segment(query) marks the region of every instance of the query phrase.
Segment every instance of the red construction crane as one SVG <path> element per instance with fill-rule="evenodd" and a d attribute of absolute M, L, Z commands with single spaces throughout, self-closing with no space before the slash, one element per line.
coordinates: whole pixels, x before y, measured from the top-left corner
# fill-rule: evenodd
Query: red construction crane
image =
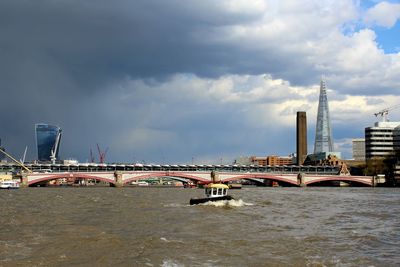
<path fill-rule="evenodd" d="M 101 151 L 99 144 L 97 142 L 97 147 L 99 155 L 99 163 L 105 163 L 106 159 L 106 154 L 108 150 L 108 146 L 105 151 Z"/>

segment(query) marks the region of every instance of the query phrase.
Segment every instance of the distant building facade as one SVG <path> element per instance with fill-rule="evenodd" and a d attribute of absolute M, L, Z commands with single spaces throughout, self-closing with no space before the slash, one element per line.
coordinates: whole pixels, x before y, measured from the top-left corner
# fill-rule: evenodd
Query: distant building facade
<path fill-rule="evenodd" d="M 294 159 L 292 156 L 282 157 L 283 156 L 269 155 L 271 156 L 262 157 L 258 157 L 254 156 L 250 157 L 250 160 L 251 164 L 261 166 L 269 166 L 267 165 L 274 166 L 291 165 L 294 163 L 293 160 Z"/>
<path fill-rule="evenodd" d="M 353 159 L 357 161 L 365 161 L 365 138 L 356 138 L 352 140 L 352 149 Z"/>
<path fill-rule="evenodd" d="M 341 160 L 341 153 L 339 152 L 321 152 L 319 153 L 313 154 L 309 154 L 306 159 L 304 163 L 304 165 L 325 166 L 338 166 L 342 164 L 344 160 Z"/>
<path fill-rule="evenodd" d="M 334 150 L 332 133 L 331 129 L 329 109 L 326 90 L 326 86 L 325 81 L 321 78 L 319 99 L 318 110 L 316 128 L 315 140 L 314 151 L 314 155 L 322 152 L 331 152 Z"/>
<path fill-rule="evenodd" d="M 60 143 L 61 139 L 61 128 L 57 126 L 41 123 L 35 125 L 35 132 L 38 157 L 38 161 L 50 161 L 53 151 L 56 158 L 58 158 L 59 148 Z"/>
<path fill-rule="evenodd" d="M 251 163 L 250 157 L 246 156 L 241 156 L 237 158 L 236 158 L 233 163 L 233 164 L 242 165 L 250 165 Z"/>
<path fill-rule="evenodd" d="M 399 130 L 400 122 L 385 122 L 376 122 L 373 127 L 369 127 L 365 128 L 365 154 L 366 160 L 377 158 L 391 158 L 396 156 L 395 145 L 396 144 L 395 139 L 400 140 Z"/>

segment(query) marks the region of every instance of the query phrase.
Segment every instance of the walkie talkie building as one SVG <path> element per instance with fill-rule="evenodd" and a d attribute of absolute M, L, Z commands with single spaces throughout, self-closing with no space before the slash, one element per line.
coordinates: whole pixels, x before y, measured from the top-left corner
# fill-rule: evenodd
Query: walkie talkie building
<path fill-rule="evenodd" d="M 35 125 L 36 143 L 37 143 L 38 161 L 48 161 L 52 160 L 52 156 L 58 157 L 59 147 L 61 139 L 61 128 L 57 126 L 46 124 L 41 123 Z"/>
<path fill-rule="evenodd" d="M 331 130 L 329 110 L 326 90 L 326 86 L 325 81 L 321 78 L 320 91 L 317 119 L 315 139 L 314 154 L 325 152 L 333 152 L 333 139 Z"/>

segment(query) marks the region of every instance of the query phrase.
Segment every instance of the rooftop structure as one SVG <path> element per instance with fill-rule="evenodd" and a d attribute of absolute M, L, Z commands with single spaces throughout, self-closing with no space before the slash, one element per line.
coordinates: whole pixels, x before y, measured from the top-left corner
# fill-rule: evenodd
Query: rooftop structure
<path fill-rule="evenodd" d="M 325 81 L 321 78 L 320 89 L 320 94 L 319 99 L 317 119 L 316 128 L 315 142 L 314 151 L 314 155 L 322 152 L 333 152 L 333 141 L 331 128 L 330 123 L 329 107 L 328 104 Z"/>

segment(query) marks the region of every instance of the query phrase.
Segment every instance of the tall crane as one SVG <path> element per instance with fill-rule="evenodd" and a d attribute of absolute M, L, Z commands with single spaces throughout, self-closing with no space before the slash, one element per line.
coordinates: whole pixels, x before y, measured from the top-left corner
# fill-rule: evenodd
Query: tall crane
<path fill-rule="evenodd" d="M 2 153 L 12 160 L 13 161 L 18 165 L 20 166 L 29 173 L 32 173 L 32 171 L 28 168 L 21 162 L 17 160 L 9 154 L 2 149 L 0 147 L 0 153 Z"/>
<path fill-rule="evenodd" d="M 400 107 L 400 104 L 390 107 L 384 109 L 376 113 L 374 113 L 375 117 L 381 116 L 382 117 L 382 121 L 384 122 L 388 121 L 388 120 L 387 116 L 388 118 L 389 111 L 396 109 Z"/>
<path fill-rule="evenodd" d="M 97 142 L 97 147 L 99 155 L 99 163 L 105 163 L 106 159 L 106 154 L 108 151 L 108 146 L 105 151 L 101 151 L 99 144 Z"/>
<path fill-rule="evenodd" d="M 61 139 L 61 131 L 58 131 L 55 142 L 51 150 L 50 157 L 52 164 L 55 164 L 56 158 L 58 152 Z"/>

